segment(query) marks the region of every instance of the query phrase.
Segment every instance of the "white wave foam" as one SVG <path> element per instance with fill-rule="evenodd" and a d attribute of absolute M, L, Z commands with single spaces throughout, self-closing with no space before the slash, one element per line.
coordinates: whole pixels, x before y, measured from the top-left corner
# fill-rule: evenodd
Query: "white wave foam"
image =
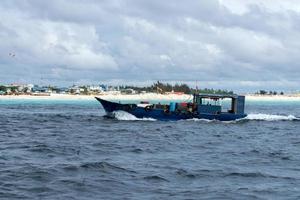
<path fill-rule="evenodd" d="M 293 115 L 280 115 L 264 114 L 260 113 L 258 114 L 249 114 L 244 118 L 239 119 L 230 121 L 222 121 L 220 122 L 227 123 L 234 123 L 246 120 L 250 120 L 265 121 L 299 121 L 300 119 L 300 118 L 296 117 Z M 194 118 L 192 119 L 188 119 L 185 121 L 194 121 L 211 122 L 215 122 L 219 120 L 212 120 L 204 119 Z"/>
<path fill-rule="evenodd" d="M 225 123 L 232 123 L 245 120 L 249 120 L 268 121 L 287 121 L 300 120 L 300 118 L 296 117 L 293 115 L 279 115 L 267 114 L 259 113 L 257 114 L 249 114 L 244 118 L 232 121 L 228 121 Z M 113 112 L 113 115 L 116 119 L 124 121 L 157 121 L 156 119 L 150 118 L 138 118 L 131 114 L 127 112 L 123 111 L 117 111 Z M 193 121 L 212 122 L 216 121 L 218 120 L 214 120 L 202 119 L 194 118 L 192 119 L 187 119 L 187 121 Z"/>
<path fill-rule="evenodd" d="M 195 121 L 209 122 L 218 121 L 216 120 L 212 120 L 200 118 L 194 118 L 190 119 L 182 120 L 184 121 L 194 121 L 197 122 Z"/>
<path fill-rule="evenodd" d="M 258 113 L 260 114 L 248 114 L 246 118 L 243 119 L 253 120 L 270 121 L 285 121 L 300 120 L 300 119 L 296 117 L 293 115 L 287 115 L 289 116 L 282 115 L 278 115 L 264 114 Z"/>
<path fill-rule="evenodd" d="M 117 111 L 113 112 L 113 115 L 116 119 L 124 121 L 156 121 L 156 119 L 150 118 L 138 118 L 131 114 L 127 112 L 123 111 Z"/>

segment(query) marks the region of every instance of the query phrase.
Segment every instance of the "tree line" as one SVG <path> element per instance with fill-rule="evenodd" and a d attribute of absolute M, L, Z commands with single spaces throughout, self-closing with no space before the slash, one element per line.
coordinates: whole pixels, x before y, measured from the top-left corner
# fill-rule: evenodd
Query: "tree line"
<path fill-rule="evenodd" d="M 284 95 L 284 92 L 280 91 L 282 92 L 273 91 L 269 91 L 269 92 L 265 90 L 260 90 L 258 91 L 254 94 L 263 95 Z"/>
<path fill-rule="evenodd" d="M 201 89 L 197 89 L 189 87 L 187 84 L 181 84 L 177 83 L 173 85 L 169 83 L 163 83 L 159 81 L 156 82 L 149 86 L 130 86 L 126 85 L 124 86 L 120 86 L 120 89 L 129 89 L 129 88 L 133 89 L 139 93 L 144 92 L 142 91 L 149 92 L 155 92 L 165 94 L 163 93 L 170 92 L 181 92 L 186 94 L 203 93 L 223 94 L 233 94 L 233 91 L 224 90 L 218 89 L 211 89 L 207 88 Z"/>

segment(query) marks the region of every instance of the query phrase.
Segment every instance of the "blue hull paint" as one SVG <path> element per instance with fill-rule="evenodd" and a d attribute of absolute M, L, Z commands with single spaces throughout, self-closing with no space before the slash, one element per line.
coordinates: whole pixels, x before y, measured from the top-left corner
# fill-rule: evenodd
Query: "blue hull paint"
<path fill-rule="evenodd" d="M 215 114 L 198 113 L 182 112 L 167 112 L 167 113 L 162 109 L 154 109 L 148 110 L 142 107 L 139 107 L 135 104 L 123 104 L 107 101 L 96 97 L 97 100 L 101 103 L 105 110 L 107 114 L 111 114 L 115 111 L 125 111 L 133 115 L 138 118 L 152 118 L 157 120 L 166 121 L 174 121 L 178 120 L 195 119 L 193 118 L 200 119 L 214 120 L 225 121 L 231 121 L 243 118 L 247 116 L 246 114 L 223 113 Z"/>

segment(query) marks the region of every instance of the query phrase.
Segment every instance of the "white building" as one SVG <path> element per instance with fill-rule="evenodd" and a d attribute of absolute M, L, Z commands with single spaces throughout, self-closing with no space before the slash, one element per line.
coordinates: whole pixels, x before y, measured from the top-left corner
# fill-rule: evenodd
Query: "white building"
<path fill-rule="evenodd" d="M 91 85 L 93 86 L 88 86 L 88 90 L 92 92 L 100 92 L 98 93 L 103 92 L 103 88 L 98 85 Z"/>

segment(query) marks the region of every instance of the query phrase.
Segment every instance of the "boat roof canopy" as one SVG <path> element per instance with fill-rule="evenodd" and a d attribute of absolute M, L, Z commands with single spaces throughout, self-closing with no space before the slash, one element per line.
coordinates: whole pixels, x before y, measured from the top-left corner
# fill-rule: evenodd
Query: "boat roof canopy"
<path fill-rule="evenodd" d="M 222 99 L 227 98 L 236 99 L 240 96 L 239 95 L 233 94 L 207 94 L 201 93 L 199 94 L 194 94 L 194 96 L 202 98 L 206 98 L 217 99 Z"/>

